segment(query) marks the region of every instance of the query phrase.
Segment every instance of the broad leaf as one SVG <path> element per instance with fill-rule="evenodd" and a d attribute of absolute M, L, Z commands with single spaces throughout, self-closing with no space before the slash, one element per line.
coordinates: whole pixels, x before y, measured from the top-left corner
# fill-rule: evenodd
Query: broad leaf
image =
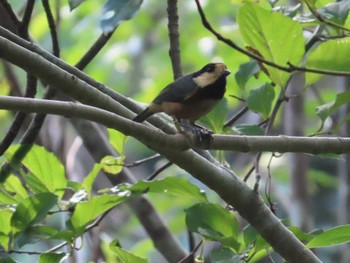
<path fill-rule="evenodd" d="M 0 187 L 0 192 L 4 193 L 4 197 L 6 196 L 10 198 L 10 199 L 5 198 L 1 198 L 2 195 L 0 195 L 0 204 L 12 204 L 23 201 L 23 200 L 27 198 L 28 196 L 27 190 L 23 187 L 22 183 L 19 178 L 13 175 L 10 175 L 7 179 L 3 185 L 3 187 Z M 6 202 L 6 200 L 8 201 L 10 202 Z"/>
<path fill-rule="evenodd" d="M 95 164 L 93 168 L 88 175 L 88 176 L 85 177 L 82 183 L 82 185 L 86 191 L 89 196 L 90 196 L 93 184 L 97 176 L 101 169 L 101 164 L 97 164 L 99 163 Z"/>
<path fill-rule="evenodd" d="M 23 202 L 19 203 L 12 217 L 11 222 L 12 227 L 14 227 L 16 231 L 22 231 L 30 226 L 35 224 L 39 222 L 45 218 L 50 210 L 57 202 L 57 196 L 51 193 L 40 193 L 27 198 Z"/>
<path fill-rule="evenodd" d="M 161 193 L 179 196 L 185 198 L 192 199 L 198 201 L 207 201 L 205 193 L 200 190 L 197 186 L 189 182 L 188 179 L 184 178 L 170 177 L 170 176 L 160 180 L 148 181 L 140 181 L 135 184 L 128 189 L 132 191 L 138 191 L 143 192 L 145 191 L 155 193 Z"/>
<path fill-rule="evenodd" d="M 1 225 L 0 232 L 0 246 L 1 246 L 6 250 L 10 249 L 9 248 L 11 237 L 10 233 L 11 231 L 11 218 L 13 214 L 13 211 L 10 209 L 0 209 L 0 227 Z"/>
<path fill-rule="evenodd" d="M 65 172 L 64 168 L 62 164 L 54 154 L 47 151 L 44 147 L 34 145 L 29 152 L 25 157 L 22 162 L 23 165 L 26 166 L 31 173 L 27 176 L 24 177 L 24 178 L 32 190 L 37 193 L 46 192 L 55 193 L 60 199 L 64 192 L 67 182 L 65 176 Z M 5 154 L 8 159 L 12 158 L 13 155 L 18 148 L 20 146 L 18 145 L 11 147 Z"/>
<path fill-rule="evenodd" d="M 306 67 L 310 68 L 314 68 L 326 70 L 339 71 L 343 71 L 350 72 L 350 60 L 348 59 L 350 56 L 350 37 L 345 37 L 347 38 L 329 40 L 320 44 L 318 47 L 311 51 L 307 58 Z M 309 85 L 320 79 L 323 75 L 312 73 L 306 73 L 306 83 Z"/>
<path fill-rule="evenodd" d="M 199 203 L 185 210 L 186 214 L 186 224 L 189 230 L 193 232 L 197 232 L 206 238 L 210 240 L 220 241 L 224 245 L 234 249 L 236 252 L 239 248 L 239 242 L 237 241 L 238 225 L 237 221 L 233 214 L 227 210 L 218 205 L 209 203 Z"/>
<path fill-rule="evenodd" d="M 246 63 L 242 64 L 241 64 L 238 70 L 235 74 L 235 78 L 238 85 L 241 89 L 244 89 L 246 85 L 246 84 L 251 77 L 256 75 L 259 71 L 260 73 L 260 68 L 258 64 L 255 60 L 253 60 Z"/>
<path fill-rule="evenodd" d="M 274 100 L 275 96 L 275 91 L 273 86 L 269 84 L 265 84 L 255 89 L 251 90 L 247 98 L 247 103 L 250 110 L 261 113 L 264 119 L 268 118 L 272 108 L 272 104 Z"/>
<path fill-rule="evenodd" d="M 116 174 L 120 173 L 123 167 L 123 163 L 124 157 L 118 157 L 108 156 L 104 156 L 100 163 L 102 170 L 107 173 L 112 174 Z"/>
<path fill-rule="evenodd" d="M 147 260 L 138 256 L 135 255 L 130 252 L 123 249 L 122 249 L 118 240 L 114 240 L 116 241 L 111 242 L 109 247 L 117 256 L 120 262 L 129 263 L 147 263 Z"/>
<path fill-rule="evenodd" d="M 75 231 L 77 236 L 81 235 L 85 230 L 88 225 L 99 216 L 120 203 L 124 201 L 129 199 L 135 195 L 130 192 L 132 191 L 126 191 L 118 193 L 117 195 L 107 195 L 107 194 L 100 196 L 94 196 L 91 200 L 84 202 L 78 203 L 75 208 L 73 215 L 68 223 Z"/>
<path fill-rule="evenodd" d="M 313 248 L 320 247 L 333 246 L 345 243 L 350 242 L 350 225 L 343 225 L 331 229 L 326 231 L 315 237 L 305 246 L 308 248 Z"/>
<path fill-rule="evenodd" d="M 77 7 L 86 0 L 70 0 L 68 1 L 69 5 L 71 11 Z"/>
<path fill-rule="evenodd" d="M 108 0 L 108 2 L 104 5 L 103 9 L 103 13 L 101 17 L 101 27 L 104 33 L 108 33 L 113 31 L 122 21 L 128 20 L 134 17 L 142 4 L 143 0 Z"/>
<path fill-rule="evenodd" d="M 304 232 L 297 227 L 295 226 L 291 226 L 287 228 L 300 240 L 304 242 L 308 242 L 314 238 L 315 236 L 315 234 L 304 233 Z"/>
<path fill-rule="evenodd" d="M 112 129 L 107 129 L 109 138 L 109 140 L 114 149 L 122 156 L 124 156 L 124 146 L 126 141 L 128 137 L 122 133 L 116 130 Z"/>
<path fill-rule="evenodd" d="M 344 24 L 345 21 L 348 15 L 350 6 L 350 1 L 346 0 L 342 0 L 344 1 L 334 2 L 328 3 L 327 5 L 317 10 L 318 13 L 324 18 L 332 21 L 339 24 Z"/>
<path fill-rule="evenodd" d="M 234 125 L 233 130 L 235 130 L 238 134 L 243 135 L 264 135 L 264 130 L 260 127 L 258 125 L 240 124 L 235 126 Z"/>
<path fill-rule="evenodd" d="M 323 129 L 323 125 L 327 118 L 334 112 L 342 106 L 350 101 L 350 91 L 345 91 L 347 92 L 339 93 L 338 93 L 335 100 L 331 102 L 325 104 L 316 108 L 316 113 L 320 118 L 322 122 L 322 124 L 319 130 Z M 348 118 L 348 117 L 349 116 L 345 117 Z"/>
<path fill-rule="evenodd" d="M 216 105 L 214 109 L 201 119 L 201 122 L 210 129 L 211 129 L 216 133 L 218 134 L 222 133 L 224 124 L 226 120 L 226 114 L 228 110 L 228 107 L 226 98 L 224 98 Z"/>
<path fill-rule="evenodd" d="M 68 254 L 62 252 L 58 253 L 47 253 L 40 255 L 38 263 L 45 263 L 49 262 L 52 263 L 56 263 L 63 262 L 64 259 L 68 257 Z"/>
<path fill-rule="evenodd" d="M 302 32 L 302 28 L 298 23 L 287 17 L 286 17 L 279 13 L 274 13 L 264 9 L 255 4 L 246 3 L 241 7 L 237 18 L 241 34 L 247 45 L 256 50 L 267 60 L 283 66 L 288 66 L 288 61 L 294 65 L 299 65 L 304 54 L 304 43 L 305 41 Z M 291 73 L 281 71 L 281 70 L 265 65 L 266 68 L 272 81 L 284 88 Z"/>

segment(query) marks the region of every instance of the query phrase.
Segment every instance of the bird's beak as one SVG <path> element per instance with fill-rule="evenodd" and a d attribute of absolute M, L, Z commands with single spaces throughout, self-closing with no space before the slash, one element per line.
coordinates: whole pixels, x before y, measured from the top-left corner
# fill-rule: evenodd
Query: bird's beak
<path fill-rule="evenodd" d="M 223 72 L 222 73 L 223 76 L 227 76 L 232 72 L 226 68 L 225 68 Z"/>

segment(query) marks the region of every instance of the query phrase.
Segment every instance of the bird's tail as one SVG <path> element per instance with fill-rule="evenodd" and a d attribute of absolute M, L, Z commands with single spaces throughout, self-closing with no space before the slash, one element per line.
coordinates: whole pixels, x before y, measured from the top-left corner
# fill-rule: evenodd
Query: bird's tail
<path fill-rule="evenodd" d="M 141 123 L 142 122 L 155 113 L 151 111 L 149 107 L 146 108 L 146 109 L 136 116 L 133 120 L 133 121 Z"/>

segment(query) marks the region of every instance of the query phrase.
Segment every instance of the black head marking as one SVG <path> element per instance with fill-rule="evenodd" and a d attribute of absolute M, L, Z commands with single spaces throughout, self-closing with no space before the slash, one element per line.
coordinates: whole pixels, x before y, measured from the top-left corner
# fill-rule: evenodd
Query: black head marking
<path fill-rule="evenodd" d="M 207 64 L 207 65 L 203 67 L 201 71 L 204 72 L 206 72 L 210 73 L 214 71 L 216 66 L 216 64 L 212 63 L 211 63 Z"/>

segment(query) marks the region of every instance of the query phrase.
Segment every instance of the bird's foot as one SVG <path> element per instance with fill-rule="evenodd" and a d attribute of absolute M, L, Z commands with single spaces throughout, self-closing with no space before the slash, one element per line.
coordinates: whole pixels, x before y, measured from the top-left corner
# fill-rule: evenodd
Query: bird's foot
<path fill-rule="evenodd" d="M 185 121 L 181 122 L 181 121 L 175 119 L 175 125 L 178 131 L 179 132 L 184 134 L 189 133 L 193 134 L 196 136 L 198 144 L 206 143 L 208 144 L 213 141 L 213 136 L 212 138 L 213 131 L 210 130 L 203 126 L 198 125 L 192 122 Z"/>
<path fill-rule="evenodd" d="M 208 144 L 213 141 L 213 131 L 210 130 L 206 128 L 202 127 L 194 126 L 192 129 L 192 133 L 196 135 L 197 139 L 198 142 L 201 143 L 208 143 Z"/>

